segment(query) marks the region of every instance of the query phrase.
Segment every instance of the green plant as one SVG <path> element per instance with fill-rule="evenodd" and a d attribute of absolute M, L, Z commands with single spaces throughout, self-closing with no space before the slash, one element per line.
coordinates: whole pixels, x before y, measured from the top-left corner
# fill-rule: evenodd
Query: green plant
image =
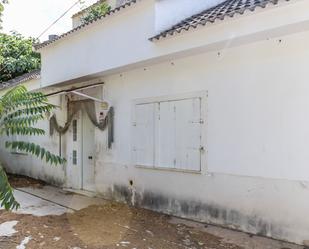
<path fill-rule="evenodd" d="M 37 92 L 28 92 L 24 86 L 18 86 L 5 93 L 0 99 L 0 133 L 2 140 L 5 135 L 8 139 L 5 143 L 7 149 L 16 149 L 19 151 L 28 153 L 40 158 L 48 163 L 57 165 L 65 163 L 65 159 L 55 155 L 48 151 L 44 148 L 34 143 L 26 141 L 10 141 L 10 137 L 13 135 L 31 136 L 44 135 L 45 131 L 35 126 L 40 121 L 46 119 L 46 113 L 50 112 L 54 107 L 54 105 L 48 103 L 48 101 L 44 94 Z M 0 164 L 0 198 L 1 206 L 4 206 L 6 210 L 19 208 L 19 204 L 14 197 L 12 189 L 8 181 L 4 168 Z"/>
<path fill-rule="evenodd" d="M 0 0 L 0 29 L 2 29 L 1 22 L 2 24 L 2 19 L 1 19 L 3 11 L 4 11 L 4 4 L 7 4 L 8 2 L 8 0 Z"/>
<path fill-rule="evenodd" d="M 31 38 L 25 38 L 18 33 L 14 32 L 10 35 L 1 33 L 0 36 L 0 83 L 14 78 L 39 68 L 41 63 L 40 54 L 33 51 L 32 47 L 35 40 Z"/>
<path fill-rule="evenodd" d="M 81 18 L 81 23 L 83 24 L 88 23 L 95 20 L 104 15 L 109 11 L 110 11 L 111 7 L 105 2 L 91 6 L 88 10 L 87 8 L 85 15 L 82 17 Z"/>

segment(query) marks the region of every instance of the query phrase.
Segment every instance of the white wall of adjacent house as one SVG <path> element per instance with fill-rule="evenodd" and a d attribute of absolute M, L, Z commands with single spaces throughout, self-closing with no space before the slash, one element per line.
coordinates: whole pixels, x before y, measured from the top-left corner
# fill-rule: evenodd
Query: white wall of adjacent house
<path fill-rule="evenodd" d="M 90 6 L 73 15 L 71 19 L 72 19 L 72 27 L 73 29 L 81 25 L 82 23 L 82 17 L 86 16 L 87 14 L 87 10 L 92 6 Z M 107 0 L 105 1 L 112 9 L 117 7 L 124 3 L 125 3 L 126 0 Z"/>
<path fill-rule="evenodd" d="M 161 32 L 173 26 L 187 18 L 218 5 L 219 4 L 224 2 L 227 0 L 195 0 L 194 3 L 190 0 L 156 0 L 155 19 L 155 28 L 157 32 Z"/>

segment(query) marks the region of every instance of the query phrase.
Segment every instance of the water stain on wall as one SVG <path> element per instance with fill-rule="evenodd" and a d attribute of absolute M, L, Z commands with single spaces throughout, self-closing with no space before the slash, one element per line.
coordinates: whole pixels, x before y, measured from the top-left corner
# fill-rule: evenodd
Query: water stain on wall
<path fill-rule="evenodd" d="M 237 210 L 232 209 L 212 203 L 207 203 L 200 201 L 187 199 L 183 200 L 174 198 L 174 197 L 152 191 L 137 191 L 129 186 L 121 185 L 115 185 L 107 191 L 110 198 L 124 202 L 130 205 L 134 205 L 140 207 L 167 214 L 211 224 L 221 225 L 221 226 L 254 234 L 267 237 L 280 238 L 286 237 L 282 224 L 276 224 L 254 213 L 250 214 L 244 214 Z"/>

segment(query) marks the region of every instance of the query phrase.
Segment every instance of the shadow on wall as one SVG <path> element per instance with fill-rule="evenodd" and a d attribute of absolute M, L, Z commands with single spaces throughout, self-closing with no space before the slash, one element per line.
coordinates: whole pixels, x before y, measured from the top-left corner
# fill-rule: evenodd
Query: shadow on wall
<path fill-rule="evenodd" d="M 3 155 L 0 151 L 0 161 L 2 166 L 3 166 L 7 173 L 17 175 L 30 177 L 34 179 L 43 181 L 53 186 L 62 187 L 66 186 L 65 185 L 65 181 L 63 179 L 59 179 L 59 177 L 53 176 L 44 172 L 43 166 L 43 164 L 39 173 L 37 170 L 35 170 L 36 174 L 33 174 L 34 171 L 30 168 L 25 166 L 30 165 L 32 165 L 30 163 L 22 165 L 21 164 L 17 167 L 11 167 L 10 164 L 11 160 L 14 160 L 14 157 L 7 158 L 9 157 L 5 156 L 9 152 L 5 152 L 3 153 L 7 153 Z M 58 166 L 50 165 L 46 165 L 49 167 L 56 167 Z M 15 157 L 17 156 L 19 155 L 15 155 Z M 2 159 L 5 158 L 6 160 Z"/>

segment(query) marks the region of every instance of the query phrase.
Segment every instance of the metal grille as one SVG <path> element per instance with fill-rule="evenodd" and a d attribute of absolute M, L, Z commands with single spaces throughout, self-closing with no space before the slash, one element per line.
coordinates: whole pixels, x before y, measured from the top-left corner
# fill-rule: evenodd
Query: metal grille
<path fill-rule="evenodd" d="M 77 141 L 77 120 L 73 120 L 73 140 L 74 142 Z"/>
<path fill-rule="evenodd" d="M 73 150 L 73 165 L 77 165 L 77 151 L 75 150 Z"/>

